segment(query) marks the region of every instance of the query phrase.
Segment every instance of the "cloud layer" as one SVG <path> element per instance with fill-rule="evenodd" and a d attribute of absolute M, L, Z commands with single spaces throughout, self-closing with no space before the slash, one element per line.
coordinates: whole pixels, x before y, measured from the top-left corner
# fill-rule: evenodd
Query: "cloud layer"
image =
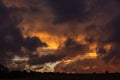
<path fill-rule="evenodd" d="M 5 60 L 9 58 L 11 59 L 13 56 L 18 55 L 26 56 L 26 54 L 21 54 L 22 52 L 26 53 L 29 58 L 28 64 L 33 65 L 43 65 L 50 62 L 53 63 L 58 61 L 62 62 L 56 66 L 55 68 L 56 72 L 58 69 L 67 72 L 90 72 L 95 71 L 100 72 L 101 70 L 105 70 L 109 67 L 112 71 L 116 71 L 119 70 L 119 66 L 120 64 L 119 60 L 120 54 L 119 46 L 120 42 L 119 31 L 120 22 L 119 24 L 120 18 L 120 12 L 119 10 L 120 6 L 120 1 L 116 0 L 61 0 L 57 1 L 51 0 L 4 0 L 0 2 L 0 35 L 1 39 L 0 40 L 0 49 L 1 53 L 0 54 Z M 94 59 L 89 59 L 89 56 L 87 59 L 73 60 L 70 64 L 66 64 L 66 66 L 64 66 L 64 61 L 70 59 L 72 60 L 74 57 L 83 56 L 87 54 L 90 53 L 96 53 L 98 61 L 94 61 Z M 52 49 L 53 54 L 49 53 L 50 46 L 54 46 L 52 44 L 57 45 L 57 49 L 54 50 Z M 45 49 L 42 47 L 46 47 L 46 54 L 45 52 L 43 56 L 41 49 Z M 104 69 L 99 67 L 104 66 L 106 67 Z M 92 61 L 89 65 L 88 61 L 90 60 Z M 80 68 L 76 67 L 78 66 L 82 66 Z M 85 66 L 86 70 L 82 68 Z M 33 52 L 37 52 L 34 55 Z M 88 63 L 88 65 L 87 65 L 83 63 Z M 74 64 L 76 66 L 71 66 Z M 40 48 L 40 50 L 37 49 Z"/>
<path fill-rule="evenodd" d="M 12 8 L 9 8 L 5 7 L 5 6 L 1 1 L 0 4 L 0 33 L 1 31 L 0 36 L 0 48 L 1 64 L 8 64 L 5 62 L 9 62 L 11 58 L 12 59 L 15 56 L 26 56 L 27 54 L 26 55 L 22 49 L 23 48 L 27 51 L 37 51 L 35 50 L 39 47 L 43 47 L 48 45 L 47 44 L 42 42 L 38 37 L 28 37 L 24 38 L 21 31 L 18 27 L 18 25 L 22 20 L 22 16 L 20 17 L 19 18 L 20 14 L 18 17 L 17 13 L 19 13 L 19 9 L 15 8 L 16 7 Z"/>

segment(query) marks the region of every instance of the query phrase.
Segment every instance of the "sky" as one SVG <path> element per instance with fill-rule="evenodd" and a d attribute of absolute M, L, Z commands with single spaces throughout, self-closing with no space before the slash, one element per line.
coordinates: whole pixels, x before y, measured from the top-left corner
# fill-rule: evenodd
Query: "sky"
<path fill-rule="evenodd" d="M 112 72 L 120 72 L 120 35 L 119 37 L 120 31 L 120 1 L 118 0 L 0 0 L 0 64 L 4 65 L 10 69 L 17 69 L 17 64 L 20 63 L 21 65 L 21 69 L 31 70 L 41 72 L 55 72 L 76 73 L 90 73 L 97 72 L 99 73 L 107 71 Z"/>

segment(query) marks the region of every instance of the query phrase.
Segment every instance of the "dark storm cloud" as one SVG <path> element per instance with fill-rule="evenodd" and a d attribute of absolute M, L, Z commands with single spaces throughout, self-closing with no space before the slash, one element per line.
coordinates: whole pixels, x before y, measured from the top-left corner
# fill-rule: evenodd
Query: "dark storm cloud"
<path fill-rule="evenodd" d="M 50 54 L 39 57 L 38 55 L 32 55 L 29 62 L 30 64 L 34 64 L 34 65 L 38 64 L 42 64 L 52 62 L 54 62 L 65 59 L 77 56 L 78 55 L 83 55 L 87 52 L 88 48 L 88 46 L 87 45 L 83 45 L 74 40 L 70 38 L 68 38 L 65 43 L 64 46 L 65 47 L 61 47 L 54 53 L 56 54 Z"/>
<path fill-rule="evenodd" d="M 23 36 L 19 33 L 20 31 L 15 27 L 17 26 L 13 24 L 9 16 L 9 9 L 7 9 L 1 2 L 0 4 L 0 13 L 1 11 L 0 15 L 1 19 L 0 17 L 0 30 L 1 34 L 0 32 L 1 42 L 0 40 L 1 46 L 1 50 L 8 49 L 10 48 L 8 48 L 11 44 L 11 49 L 13 45 L 14 46 L 16 45 L 12 43 L 15 43 L 13 42 L 16 41 L 19 43 L 20 39 L 21 41 L 21 36 Z M 14 40 L 14 39 L 18 39 L 18 40 Z M 11 43 L 9 43 L 10 41 Z"/>
<path fill-rule="evenodd" d="M 70 21 L 74 21 L 74 20 L 83 22 L 84 21 L 88 18 L 87 16 L 91 14 L 87 9 L 87 5 L 86 7 L 87 3 L 86 5 L 86 0 L 47 0 L 49 5 L 53 8 L 52 9 L 56 16 L 55 21 L 55 23 L 58 23 Z"/>
<path fill-rule="evenodd" d="M 100 15 L 104 15 L 103 16 L 107 14 L 105 13 L 110 11 L 110 8 L 112 12 L 112 9 L 116 14 L 115 8 L 119 7 L 117 6 L 119 5 L 117 0 L 89 0 L 91 1 L 87 0 L 61 0 L 57 1 L 53 0 L 46 0 L 46 1 L 52 10 L 54 15 L 55 15 L 54 22 L 55 23 L 63 23 L 71 21 L 81 22 L 79 23 L 89 21 L 95 18 L 97 18 L 95 19 L 99 18 Z M 111 14 L 113 12 L 109 13 Z"/>
<path fill-rule="evenodd" d="M 102 26 L 99 26 L 102 28 L 98 29 L 97 30 L 98 26 L 93 26 L 93 25 L 88 27 L 87 32 L 88 30 L 88 35 L 89 35 L 86 40 L 87 41 L 90 43 L 95 42 L 93 41 L 97 41 L 98 43 L 97 52 L 100 56 L 99 57 L 103 56 L 102 59 L 107 63 L 105 64 L 110 64 L 108 63 L 118 65 L 120 64 L 119 62 L 120 52 L 119 48 L 120 40 L 120 36 L 119 38 L 120 30 L 119 32 L 120 28 L 120 14 L 117 14 L 116 16 L 112 18 L 109 22 Z M 111 48 L 108 52 L 104 47 L 106 44 L 111 44 L 112 47 Z"/>
<path fill-rule="evenodd" d="M 91 24 L 85 28 L 86 33 L 87 37 L 86 35 L 86 41 L 90 44 L 96 42 L 98 43 L 97 49 L 96 50 L 98 54 L 98 56 L 100 59 L 100 61 L 104 60 L 105 62 L 106 63 L 102 65 L 98 65 L 97 63 L 103 64 L 100 62 L 94 63 L 94 65 L 97 65 L 97 70 L 96 68 L 95 71 L 101 72 L 99 71 L 102 71 L 102 67 L 103 69 L 104 70 L 108 70 L 108 68 L 111 68 L 112 71 L 112 67 L 116 65 L 118 66 L 120 64 L 119 60 L 120 55 L 120 51 L 119 47 L 120 43 L 119 40 L 120 42 L 120 36 L 119 38 L 120 30 L 119 32 L 120 28 L 120 10 L 119 12 L 120 5 L 119 7 L 120 3 L 118 0 L 91 0 L 93 1 L 92 5 L 93 3 L 92 11 L 95 16 L 92 17 L 94 21 L 92 24 L 91 26 Z M 84 66 L 84 64 L 83 64 L 79 65 L 79 64 L 80 63 L 76 63 L 72 64 L 71 62 L 71 64 L 65 67 L 63 66 L 61 66 L 63 70 L 63 71 L 74 72 L 75 70 L 75 72 L 79 71 L 77 72 L 84 71 L 82 72 L 86 71 L 82 69 L 81 70 L 76 68 L 78 68 L 78 65 L 81 66 Z M 111 44 L 112 47 L 111 48 L 108 52 L 104 47 L 106 44 Z M 117 69 L 113 68 L 113 72 L 115 70 L 119 70 L 119 67 L 117 67 L 115 68 Z M 59 66 L 57 67 L 59 70 L 60 66 L 60 65 L 64 65 L 65 64 L 58 64 Z M 92 71 L 95 69 L 89 68 L 92 70 L 87 69 L 89 70 L 86 72 Z M 73 65 L 77 65 L 77 67 L 74 68 Z M 106 66 L 106 64 L 109 65 L 111 66 Z M 85 60 L 81 61 L 84 62 L 84 61 Z M 101 66 L 101 69 L 99 67 Z M 102 60 L 101 58 L 102 56 Z M 79 60 L 78 62 L 80 62 Z M 92 60 L 91 62 L 93 62 Z M 88 62 L 87 64 L 89 64 Z M 104 69 L 103 67 L 104 66 Z"/>
<path fill-rule="evenodd" d="M 119 32 L 120 29 L 120 13 L 118 16 L 113 19 L 109 24 L 108 22 L 107 29 L 108 27 L 111 32 L 111 35 L 109 40 L 112 42 L 117 43 L 119 43 L 120 41 L 120 35 L 119 37 L 120 31 Z"/>
<path fill-rule="evenodd" d="M 118 16 L 113 18 L 110 22 L 105 25 L 103 26 L 105 27 L 101 27 L 104 29 L 99 30 L 101 34 L 96 33 L 96 32 L 92 35 L 89 36 L 87 40 L 89 40 L 87 41 L 91 43 L 95 41 L 96 41 L 98 42 L 97 53 L 102 56 L 104 55 L 104 57 L 102 58 L 105 62 L 107 64 L 119 65 L 120 63 L 119 61 L 120 59 L 119 60 L 120 55 L 120 51 L 119 46 L 120 48 L 119 44 L 120 46 L 120 36 L 119 38 L 120 30 L 119 32 L 120 28 L 120 19 L 119 15 L 120 15 L 119 13 Z M 111 49 L 107 52 L 107 50 L 103 47 L 107 44 L 111 44 L 112 45 Z M 94 28 L 93 31 L 94 33 Z M 98 37 L 95 37 L 96 36 Z"/>
<path fill-rule="evenodd" d="M 86 27 L 87 27 L 92 24 L 93 25 L 95 25 L 98 30 L 101 26 L 103 26 L 108 22 L 116 15 L 118 14 L 118 7 L 117 9 L 118 4 L 117 2 L 113 0 L 108 1 L 90 0 L 92 1 L 86 0 L 74 0 L 76 1 L 70 0 L 69 1 L 63 0 L 59 1 L 47 0 L 42 1 L 44 0 L 24 1 L 25 0 L 20 1 L 18 0 L 16 3 L 17 4 L 22 7 L 25 5 L 24 7 L 26 8 L 26 5 L 28 10 L 28 11 L 24 17 L 23 25 L 25 29 L 24 23 L 25 25 L 27 24 L 28 26 L 26 31 L 25 32 L 29 34 L 29 32 L 43 32 L 54 35 L 58 35 L 57 36 L 65 34 L 67 37 L 72 35 L 73 36 L 81 34 L 86 32 Z M 95 31 L 93 27 L 93 31 L 95 32 L 99 32 L 100 30 Z M 97 35 L 102 34 L 100 33 L 94 33 Z M 14 1 L 10 1 L 12 5 L 13 2 Z M 59 24 L 52 24 L 54 23 L 61 23 Z M 21 3 L 23 4 L 23 5 L 18 4 Z M 36 27 L 33 29 L 31 28 Z M 95 38 L 94 35 L 93 37 Z M 14 4 L 15 6 L 15 2 Z M 48 4 L 45 4 L 46 3 Z M 85 23 L 82 23 L 83 22 Z"/>
<path fill-rule="evenodd" d="M 26 48 L 27 50 L 32 51 L 30 50 L 35 51 L 38 46 L 42 47 L 47 45 L 36 37 L 28 37 L 24 39 L 23 38 L 22 33 L 23 35 L 25 31 L 25 35 L 30 36 L 31 32 L 46 33 L 52 35 L 68 37 L 72 37 L 73 39 L 68 39 L 67 40 L 62 47 L 58 48 L 55 54 L 50 54 L 42 56 L 30 54 L 30 59 L 29 63 L 32 64 L 42 64 L 50 62 L 55 62 L 64 59 L 74 57 L 78 55 L 83 55 L 89 50 L 87 46 L 79 43 L 77 41 L 73 40 L 77 38 L 74 37 L 81 35 L 81 34 L 85 36 L 85 43 L 86 41 L 88 46 L 95 42 L 97 43 L 97 48 L 96 50 L 100 58 L 102 57 L 106 63 L 113 63 L 120 64 L 119 62 L 120 52 L 119 47 L 120 36 L 119 38 L 120 30 L 120 22 L 120 1 L 118 0 L 3 0 L 4 4 L 6 5 L 0 4 L 0 38 L 1 36 L 0 42 L 1 48 L 0 50 L 2 55 L 0 56 L 5 56 L 13 54 L 16 52 L 20 52 L 21 50 L 20 51 L 21 46 Z M 113 47 L 108 51 L 103 47 L 108 44 L 109 44 Z M 17 29 L 18 24 L 22 23 L 21 24 Z M 75 64 L 79 64 L 78 62 Z M 69 67 L 68 65 L 66 68 Z"/>
<path fill-rule="evenodd" d="M 111 63 L 113 63 L 113 64 L 120 64 L 119 62 L 119 57 L 120 57 L 120 50 L 119 47 L 120 47 L 119 45 L 120 45 L 120 37 L 119 34 L 120 34 L 120 31 L 119 30 L 120 30 L 120 15 L 114 18 L 110 23 L 108 23 L 108 25 L 107 25 L 107 30 L 109 30 L 110 34 L 109 38 L 108 39 L 107 41 L 108 43 L 112 43 L 112 47 L 108 55 L 104 57 L 105 60 L 107 64 L 107 62 L 111 61 Z M 112 61 L 111 60 L 112 60 Z"/>
<path fill-rule="evenodd" d="M 23 47 L 29 49 L 27 50 L 36 51 L 34 50 L 38 47 L 41 47 L 46 46 L 46 43 L 44 43 L 36 37 L 31 37 L 33 38 L 27 37 L 28 38 L 23 38 L 23 36 L 20 29 L 17 27 L 22 20 L 22 16 L 20 14 L 18 17 L 18 13 L 19 13 L 22 11 L 18 9 L 20 8 L 16 9 L 18 8 L 9 8 L 5 7 L 5 6 L 0 0 L 0 58 L 1 62 L 5 64 L 7 62 L 9 62 L 9 58 L 10 59 L 16 55 L 22 55 L 23 52 L 22 52 L 21 48 Z"/>
<path fill-rule="evenodd" d="M 71 35 L 75 36 L 76 34 L 80 34 L 85 31 L 84 30 L 86 27 L 86 25 L 77 25 L 84 21 L 89 21 L 97 15 L 94 14 L 98 14 L 100 9 L 101 10 L 104 9 L 101 5 L 98 10 L 98 8 L 95 7 L 99 4 L 98 0 L 94 0 L 90 1 L 86 0 L 63 0 L 59 1 L 49 0 L 28 0 L 30 1 L 22 0 L 14 0 L 10 1 L 4 0 L 9 3 L 6 3 L 7 6 L 8 4 L 12 6 L 21 7 L 19 8 L 23 7 L 28 10 L 28 11 L 24 17 L 23 25 L 26 24 L 29 26 L 26 31 L 26 33 L 30 31 L 35 32 L 45 32 L 49 34 L 50 33 L 51 35 L 51 33 L 58 36 L 59 35 L 63 35 L 64 33 L 67 37 Z M 52 23 L 64 23 L 66 24 L 55 25 Z M 31 28 L 36 27 L 33 29 Z M 100 17 L 98 16 L 97 16 L 98 18 Z M 104 4 L 107 5 L 109 4 Z M 87 24 L 89 23 L 84 23 Z M 40 26 L 35 26 L 38 25 Z M 67 22 L 69 23 L 66 23 Z"/>
<path fill-rule="evenodd" d="M 35 37 L 30 38 L 29 36 L 28 39 L 27 37 L 24 41 L 24 44 L 25 48 L 26 48 L 32 51 L 35 51 L 37 47 L 42 46 L 46 46 L 47 48 L 47 44 L 42 42 L 39 38 Z"/>

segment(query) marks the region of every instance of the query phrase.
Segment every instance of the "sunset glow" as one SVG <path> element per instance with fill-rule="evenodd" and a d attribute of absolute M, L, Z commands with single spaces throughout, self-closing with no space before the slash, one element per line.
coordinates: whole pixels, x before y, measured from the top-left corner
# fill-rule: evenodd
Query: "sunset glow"
<path fill-rule="evenodd" d="M 120 31 L 120 0 L 0 0 L 0 64 L 6 66 L 11 70 L 16 68 L 17 69 L 16 65 L 20 63 L 22 64 L 24 63 L 26 64 L 20 66 L 21 70 L 28 69 L 39 72 L 55 72 L 76 73 L 80 73 L 103 72 L 108 71 L 115 72 L 120 72 L 120 35 L 119 37 Z"/>

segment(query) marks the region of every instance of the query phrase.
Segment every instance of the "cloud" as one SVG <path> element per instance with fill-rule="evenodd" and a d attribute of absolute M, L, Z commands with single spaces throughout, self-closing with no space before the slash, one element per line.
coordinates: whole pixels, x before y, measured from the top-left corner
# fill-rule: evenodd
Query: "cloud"
<path fill-rule="evenodd" d="M 106 26 L 105 28 L 104 28 L 107 33 L 105 34 L 108 34 L 104 36 L 107 36 L 107 39 L 105 40 L 103 45 L 107 44 L 105 43 L 110 43 L 112 46 L 110 50 L 108 51 L 110 52 L 106 52 L 106 50 L 103 51 L 105 52 L 99 52 L 102 53 L 106 53 L 108 54 L 102 58 L 104 59 L 106 63 L 111 63 L 112 64 L 119 65 L 120 63 L 119 62 L 120 52 L 119 47 L 120 41 L 119 32 L 120 34 L 119 30 L 119 26 L 120 24 L 119 23 L 120 19 L 119 14 L 118 16 L 113 18 Z"/>
<path fill-rule="evenodd" d="M 64 59 L 68 59 L 72 57 L 74 57 L 78 55 L 83 55 L 87 52 L 88 48 L 88 46 L 87 45 L 83 45 L 79 43 L 72 39 L 68 38 L 65 42 L 65 43 L 64 47 L 60 47 L 57 51 L 56 50 L 54 54 L 50 54 L 41 56 L 41 57 L 37 55 L 32 55 L 30 58 L 30 59 L 29 63 L 34 65 L 43 64 L 51 62 L 56 62 Z"/>
<path fill-rule="evenodd" d="M 42 42 L 39 38 L 35 37 L 29 38 L 31 37 L 29 37 L 25 39 L 23 44 L 25 47 L 26 48 L 32 51 L 36 51 L 36 48 L 39 47 L 47 47 L 47 44 Z"/>
<path fill-rule="evenodd" d="M 53 0 L 3 0 L 3 4 L 1 1 L 0 4 L 0 35 L 1 39 L 0 41 L 0 45 L 2 45 L 0 49 L 1 53 L 1 56 L 6 56 L 15 55 L 21 53 L 21 47 L 23 47 L 30 52 L 36 51 L 35 50 L 39 47 L 45 47 L 49 41 L 55 42 L 59 46 L 58 49 L 53 51 L 52 54 L 48 52 L 44 55 L 33 54 L 29 53 L 30 59 L 29 64 L 42 64 L 50 62 L 54 62 L 74 57 L 78 55 L 83 55 L 90 52 L 95 51 L 97 54 L 99 59 L 104 62 L 104 67 L 108 63 L 110 66 L 119 65 L 119 59 L 120 55 L 119 44 L 120 39 L 119 36 L 120 31 L 119 33 L 120 10 L 119 12 L 120 5 L 120 1 L 118 0 L 61 0 L 57 1 Z M 63 40 L 64 37 L 67 40 Z M 40 50 L 39 53 L 43 53 Z M 75 64 L 79 64 L 77 61 Z M 48 34 L 46 38 L 46 35 L 43 34 Z M 95 44 L 95 46 L 92 45 Z M 49 39 L 48 37 L 49 34 Z M 81 66 L 83 65 L 82 63 Z"/>
<path fill-rule="evenodd" d="M 59 23 L 71 21 L 75 21 L 74 20 L 83 22 L 83 21 L 87 20 L 88 17 L 87 16 L 91 14 L 87 9 L 87 5 L 86 7 L 87 3 L 86 5 L 86 0 L 74 0 L 76 1 L 72 0 L 62 0 L 58 1 L 50 0 L 52 1 L 46 0 L 48 1 L 48 5 L 52 8 L 53 12 L 55 15 L 56 16 L 54 21 L 55 23 Z"/>
<path fill-rule="evenodd" d="M 47 46 L 47 44 L 42 42 L 39 38 L 35 37 L 30 38 L 32 37 L 30 37 L 24 38 L 20 29 L 21 28 L 18 28 L 19 23 L 21 23 L 22 19 L 22 17 L 20 14 L 18 17 L 19 10 L 21 9 L 17 8 L 7 8 L 1 1 L 0 3 L 0 39 L 1 37 L 0 42 L 0 55 L 2 64 L 7 64 L 5 63 L 10 61 L 10 59 L 11 59 L 16 55 L 21 56 L 19 55 L 24 55 L 21 53 L 24 53 L 21 48 L 24 47 L 24 48 L 29 50 L 34 51 L 37 49 L 35 48 Z M 21 17 L 19 17 L 20 15 Z"/>
<path fill-rule="evenodd" d="M 117 17 L 115 17 L 109 24 L 108 22 L 107 28 L 109 28 L 109 30 L 111 33 L 110 32 L 110 37 L 108 38 L 108 42 L 111 43 L 112 43 L 112 48 L 109 53 L 110 54 L 104 57 L 104 58 L 107 63 L 108 61 L 112 63 L 112 64 L 116 64 L 116 65 L 120 64 L 119 61 L 120 54 L 120 50 L 118 49 L 119 47 L 120 41 L 119 32 L 120 34 L 119 30 L 120 22 L 119 24 L 120 18 L 118 15 Z"/>
<path fill-rule="evenodd" d="M 93 72 L 101 73 L 105 73 L 105 71 L 114 72 L 118 72 L 120 68 L 119 67 L 120 65 L 114 66 L 116 65 L 108 64 L 104 63 L 104 61 L 96 59 L 89 59 L 79 60 L 80 59 L 77 60 L 67 64 L 64 62 L 62 62 L 56 65 L 55 70 L 55 72 L 66 72 L 70 73 L 68 72 L 77 73 L 95 73 Z"/>

